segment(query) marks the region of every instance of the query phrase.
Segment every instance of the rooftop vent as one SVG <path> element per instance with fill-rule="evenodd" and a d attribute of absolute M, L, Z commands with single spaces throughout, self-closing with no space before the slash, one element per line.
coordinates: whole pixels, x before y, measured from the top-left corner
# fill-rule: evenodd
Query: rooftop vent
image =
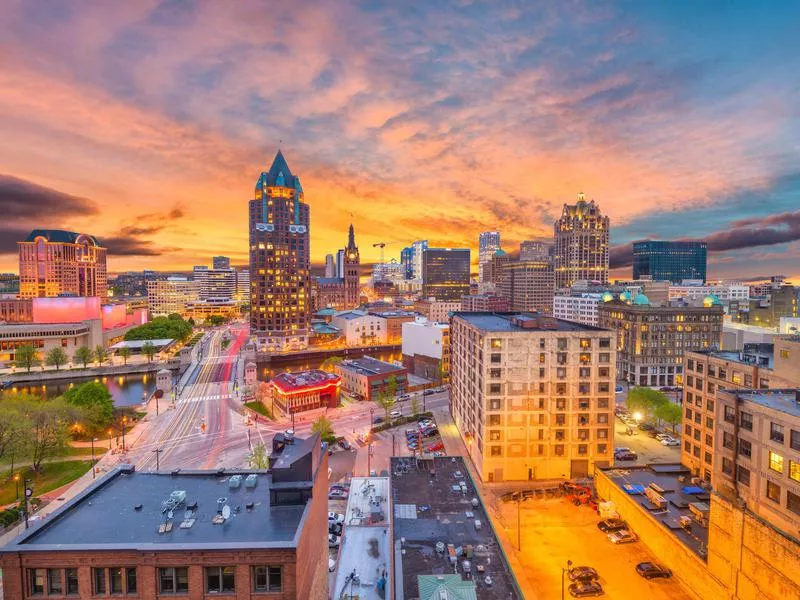
<path fill-rule="evenodd" d="M 252 473 L 252 474 L 247 475 L 245 479 L 245 487 L 248 488 L 255 488 L 257 484 L 258 478 L 257 474 Z"/>
<path fill-rule="evenodd" d="M 137 511 L 141 511 L 143 507 L 144 506 L 140 503 L 135 505 L 134 506 L 134 510 Z"/>
<path fill-rule="evenodd" d="M 229 489 L 237 489 L 241 486 L 242 480 L 242 476 L 237 474 L 230 477 L 228 483 Z"/>

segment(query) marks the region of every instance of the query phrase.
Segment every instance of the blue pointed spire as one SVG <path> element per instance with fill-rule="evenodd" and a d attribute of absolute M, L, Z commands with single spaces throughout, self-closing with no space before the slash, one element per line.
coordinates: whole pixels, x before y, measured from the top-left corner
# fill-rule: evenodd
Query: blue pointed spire
<path fill-rule="evenodd" d="M 279 149 L 268 172 L 268 180 L 271 185 L 278 185 L 285 186 L 287 181 L 293 181 L 294 177 L 281 151 Z M 278 183 L 279 176 L 282 180 L 282 183 Z"/>

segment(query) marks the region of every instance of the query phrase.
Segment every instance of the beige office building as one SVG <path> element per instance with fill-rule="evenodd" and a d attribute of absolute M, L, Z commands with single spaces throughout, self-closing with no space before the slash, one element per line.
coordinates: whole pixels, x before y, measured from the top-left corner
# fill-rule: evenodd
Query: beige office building
<path fill-rule="evenodd" d="M 613 451 L 613 415 L 615 368 L 614 334 L 607 330 L 539 315 L 472 313 L 458 312 L 451 319 L 451 405 L 455 422 L 481 478 L 488 482 L 583 477 L 592 472 L 594 464 L 610 464 Z"/>
<path fill-rule="evenodd" d="M 161 280 L 147 280 L 148 307 L 151 317 L 164 316 L 174 313 L 182 315 L 187 314 L 187 305 L 199 302 L 199 292 L 196 282 L 184 277 L 171 277 Z"/>
<path fill-rule="evenodd" d="M 535 311 L 546 314 L 552 314 L 554 291 L 554 277 L 553 266 L 549 259 L 506 263 L 503 267 L 500 282 L 500 295 L 508 299 L 511 311 Z"/>

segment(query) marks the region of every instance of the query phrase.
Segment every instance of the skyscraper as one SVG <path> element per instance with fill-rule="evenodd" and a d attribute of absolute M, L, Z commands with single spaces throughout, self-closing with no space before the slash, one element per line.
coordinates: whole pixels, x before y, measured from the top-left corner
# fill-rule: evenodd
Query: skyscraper
<path fill-rule="evenodd" d="M 423 299 L 432 297 L 438 300 L 460 301 L 461 297 L 469 293 L 470 249 L 433 248 L 426 248 L 422 254 L 422 265 Z"/>
<path fill-rule="evenodd" d="M 333 254 L 327 254 L 325 260 L 325 278 L 331 278 L 336 277 L 336 267 Z"/>
<path fill-rule="evenodd" d="M 491 287 L 486 284 L 484 273 L 487 264 L 501 247 L 500 236 L 500 232 L 496 231 L 487 231 L 479 234 L 479 249 L 478 266 L 479 272 L 478 276 L 479 290 L 482 292 L 489 291 Z"/>
<path fill-rule="evenodd" d="M 212 260 L 213 269 L 230 269 L 230 258 L 225 256 L 215 256 Z"/>
<path fill-rule="evenodd" d="M 260 348 L 277 351 L 307 348 L 310 323 L 310 270 L 309 236 L 310 212 L 308 204 L 303 202 L 304 196 L 299 178 L 292 174 L 282 154 L 279 150 L 269 170 L 261 173 L 256 183 L 254 197 L 249 203 L 250 272 L 251 286 L 251 333 L 257 340 Z"/>
<path fill-rule="evenodd" d="M 18 243 L 19 248 L 20 298 L 55 297 L 63 294 L 85 297 L 96 297 L 105 298 L 107 294 L 107 279 L 106 250 L 93 235 L 57 230 L 36 229 L 31 232 L 24 241 Z"/>
<path fill-rule="evenodd" d="M 422 280 L 423 276 L 423 256 L 424 252 L 428 247 L 428 240 L 420 240 L 412 243 L 412 248 L 413 254 L 412 263 L 413 269 L 411 279 Z"/>
<path fill-rule="evenodd" d="M 602 283 L 608 283 L 609 257 L 609 220 L 607 216 L 603 216 L 598 205 L 594 201 L 586 202 L 584 194 L 580 193 L 576 205 L 564 205 L 561 217 L 554 223 L 554 255 L 555 285 L 557 289 L 567 288 L 580 280 L 598 281 Z"/>
<path fill-rule="evenodd" d="M 413 279 L 413 260 L 414 252 L 413 247 L 404 247 L 401 252 L 401 263 L 404 267 L 405 279 Z"/>
<path fill-rule="evenodd" d="M 500 286 L 500 295 L 508 299 L 511 311 L 536 311 L 546 314 L 552 314 L 554 291 L 554 280 L 552 264 L 549 259 L 509 262 L 501 266 Z"/>
<path fill-rule="evenodd" d="M 344 251 L 344 273 L 345 301 L 346 309 L 355 308 L 359 303 L 360 276 L 359 275 L 360 257 L 358 248 L 355 243 L 353 224 L 349 226 L 348 243 Z"/>
<path fill-rule="evenodd" d="M 552 244 L 539 241 L 528 240 L 520 243 L 520 252 L 519 261 L 549 259 L 553 248 Z"/>
<path fill-rule="evenodd" d="M 633 243 L 633 279 L 636 280 L 648 277 L 653 280 L 663 280 L 679 284 L 684 280 L 690 279 L 706 281 L 707 263 L 707 243 L 702 241 L 659 241 L 648 240 Z"/>

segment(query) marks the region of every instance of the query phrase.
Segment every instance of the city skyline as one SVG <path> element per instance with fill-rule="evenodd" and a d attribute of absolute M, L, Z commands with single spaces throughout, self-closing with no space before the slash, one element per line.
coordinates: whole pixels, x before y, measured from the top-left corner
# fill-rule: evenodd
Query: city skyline
<path fill-rule="evenodd" d="M 700 8 L 680 4 L 552 7 L 422 6 L 401 11 L 392 6 L 288 3 L 263 10 L 258 3 L 240 3 L 231 11 L 207 2 L 185 8 L 173 3 L 146 4 L 99 12 L 26 3 L 9 5 L 3 31 L 3 60 L 0 123 L 8 134 L 0 144 L 0 209 L 7 216 L 0 230 L 0 271 L 16 271 L 16 243 L 36 227 L 90 232 L 109 248 L 110 272 L 145 268 L 184 269 L 219 252 L 244 265 L 248 253 L 245 226 L 253 172 L 267 168 L 278 146 L 303 177 L 313 216 L 311 259 L 316 265 L 338 247 L 351 219 L 360 233 L 363 265 L 379 260 L 374 243 L 403 240 L 385 253 L 394 257 L 412 240 L 428 239 L 432 247 L 476 247 L 479 232 L 496 228 L 510 249 L 527 239 L 547 239 L 564 203 L 573 203 L 579 191 L 596 200 L 611 219 L 611 267 L 628 264 L 632 240 L 701 238 L 709 242 L 709 278 L 744 279 L 778 274 L 799 278 L 800 222 L 796 147 L 798 76 L 790 61 L 799 43 L 791 37 L 791 3 L 782 8 L 714 3 Z M 261 26 L 264 37 L 243 42 L 242 29 Z M 611 272 L 617 278 L 631 272 L 627 266 Z"/>

